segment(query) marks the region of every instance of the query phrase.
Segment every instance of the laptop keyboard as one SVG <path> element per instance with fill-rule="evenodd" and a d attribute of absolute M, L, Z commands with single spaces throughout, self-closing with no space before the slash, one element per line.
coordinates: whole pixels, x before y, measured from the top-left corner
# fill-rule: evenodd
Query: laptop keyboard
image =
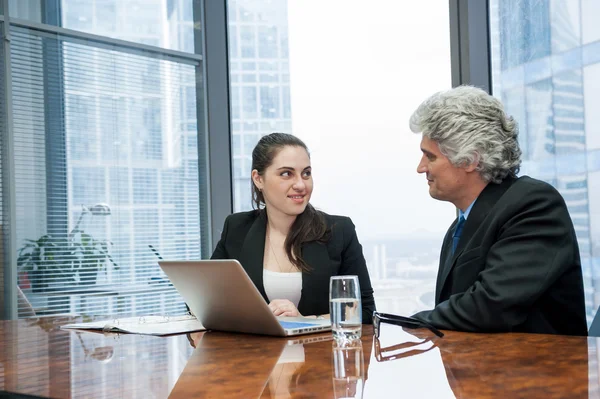
<path fill-rule="evenodd" d="M 284 329 L 295 329 L 309 327 L 320 326 L 320 324 L 311 323 L 307 322 L 295 322 L 279 321 L 279 322 Z"/>

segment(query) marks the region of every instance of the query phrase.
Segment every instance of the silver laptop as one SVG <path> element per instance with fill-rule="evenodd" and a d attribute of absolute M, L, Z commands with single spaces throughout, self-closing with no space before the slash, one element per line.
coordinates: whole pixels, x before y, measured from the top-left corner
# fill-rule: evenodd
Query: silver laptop
<path fill-rule="evenodd" d="M 275 317 L 260 293 L 238 261 L 234 260 L 200 260 L 198 261 L 159 261 L 160 266 L 188 305 L 190 309 L 206 329 L 277 336 L 291 336 L 331 330 L 331 324 L 329 319 L 316 319 L 301 317 Z"/>

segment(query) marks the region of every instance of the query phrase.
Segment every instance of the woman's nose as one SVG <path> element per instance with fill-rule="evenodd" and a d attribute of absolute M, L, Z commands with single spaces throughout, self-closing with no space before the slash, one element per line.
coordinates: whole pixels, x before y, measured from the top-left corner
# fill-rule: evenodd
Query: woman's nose
<path fill-rule="evenodd" d="M 303 190 L 305 187 L 305 183 L 302 177 L 300 175 L 295 181 L 293 187 L 297 190 Z"/>

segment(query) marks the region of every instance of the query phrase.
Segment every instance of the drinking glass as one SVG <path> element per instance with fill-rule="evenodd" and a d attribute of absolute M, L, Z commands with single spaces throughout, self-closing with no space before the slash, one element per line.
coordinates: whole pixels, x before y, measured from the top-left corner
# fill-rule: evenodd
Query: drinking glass
<path fill-rule="evenodd" d="M 330 311 L 332 326 L 333 337 L 338 344 L 345 344 L 359 341 L 361 337 L 362 325 L 362 316 L 361 293 L 357 276 L 332 276 L 330 280 Z"/>

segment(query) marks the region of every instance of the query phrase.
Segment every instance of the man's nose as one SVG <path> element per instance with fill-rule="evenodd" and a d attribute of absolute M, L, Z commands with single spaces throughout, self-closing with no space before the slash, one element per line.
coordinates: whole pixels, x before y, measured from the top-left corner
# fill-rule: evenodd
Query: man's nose
<path fill-rule="evenodd" d="M 423 173 L 427 172 L 427 169 L 426 164 L 423 158 L 422 158 L 418 165 L 417 169 L 417 173 Z"/>

